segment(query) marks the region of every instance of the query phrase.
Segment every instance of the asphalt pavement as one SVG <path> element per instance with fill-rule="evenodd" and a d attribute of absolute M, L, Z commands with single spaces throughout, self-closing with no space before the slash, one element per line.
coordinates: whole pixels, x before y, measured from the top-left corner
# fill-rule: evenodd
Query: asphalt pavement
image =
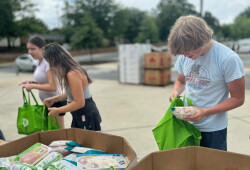
<path fill-rule="evenodd" d="M 83 65 L 83 67 L 87 69 L 94 81 L 90 88 L 93 97 L 98 107 L 103 120 L 101 124 L 102 128 L 102 132 L 125 137 L 137 154 L 139 160 L 151 152 L 158 150 L 156 143 L 152 134 L 152 130 L 162 118 L 169 106 L 168 96 L 169 96 L 173 88 L 173 84 L 168 85 L 163 87 L 138 85 L 120 84 L 116 77 L 118 73 L 118 61 L 114 61 L 109 63 L 90 65 Z M 0 94 L 1 98 L 0 107 L 0 128 L 4 134 L 7 141 L 12 141 L 25 136 L 17 133 L 16 123 L 18 106 L 19 107 L 23 105 L 21 89 L 17 84 L 24 80 L 32 80 L 32 73 L 19 73 L 17 76 L 15 72 L 0 72 Z M 246 97 L 245 104 L 242 106 L 229 112 L 228 141 L 228 150 L 232 152 L 250 155 L 249 151 L 250 147 L 250 91 L 246 89 Z M 65 117 L 65 127 L 70 128 L 72 118 L 70 113 L 67 113 Z M 103 74 L 111 77 L 104 79 L 97 76 Z M 34 94 L 38 97 L 37 90 L 33 90 Z M 172 75 L 176 74 L 175 70 L 172 68 Z M 174 76 L 172 76 L 172 81 L 174 81 Z M 248 71 L 246 75 L 250 75 Z"/>

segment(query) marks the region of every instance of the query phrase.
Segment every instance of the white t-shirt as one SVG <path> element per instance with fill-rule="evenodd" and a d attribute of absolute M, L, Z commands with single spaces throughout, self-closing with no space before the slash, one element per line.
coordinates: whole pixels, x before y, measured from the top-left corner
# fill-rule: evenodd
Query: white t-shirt
<path fill-rule="evenodd" d="M 204 55 L 195 60 L 190 59 L 181 54 L 178 58 L 176 62 L 175 67 L 179 74 L 185 76 L 186 83 L 185 88 L 185 96 L 188 97 L 192 100 L 194 106 L 201 108 L 207 108 L 218 104 L 229 98 L 229 93 L 226 82 L 227 83 L 240 78 L 245 75 L 243 65 L 241 60 L 237 54 L 233 51 L 227 47 L 215 41 L 214 43 L 208 52 Z M 200 123 L 189 122 L 192 124 L 202 132 L 211 132 L 221 130 L 227 127 L 228 123 L 228 119 L 227 112 L 223 112 L 225 113 L 216 114 L 203 118 Z"/>
<path fill-rule="evenodd" d="M 47 72 L 50 68 L 50 67 L 46 60 L 44 58 L 42 61 L 37 67 L 34 73 L 34 77 L 35 81 L 39 83 L 40 84 L 47 84 L 48 82 Z M 56 92 L 51 92 L 40 90 L 39 91 L 39 96 L 42 102 L 43 102 L 43 100 L 47 98 L 52 97 L 54 96 L 62 93 L 62 91 L 59 85 L 58 84 L 58 88 Z"/>

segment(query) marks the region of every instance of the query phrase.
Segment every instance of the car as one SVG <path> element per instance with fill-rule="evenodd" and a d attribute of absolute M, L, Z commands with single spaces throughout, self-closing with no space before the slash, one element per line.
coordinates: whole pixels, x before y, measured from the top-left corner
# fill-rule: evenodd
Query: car
<path fill-rule="evenodd" d="M 38 64 L 38 60 L 34 59 L 31 55 L 27 54 L 23 54 L 25 55 L 18 56 L 15 61 L 16 66 L 18 71 L 35 71 L 36 68 Z"/>
<path fill-rule="evenodd" d="M 250 38 L 248 38 L 239 40 L 238 41 L 236 45 L 236 49 L 237 53 L 250 53 Z"/>

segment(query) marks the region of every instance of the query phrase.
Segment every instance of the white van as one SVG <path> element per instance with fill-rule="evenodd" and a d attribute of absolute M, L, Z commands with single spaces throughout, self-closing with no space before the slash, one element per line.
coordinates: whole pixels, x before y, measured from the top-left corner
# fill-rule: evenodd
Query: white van
<path fill-rule="evenodd" d="M 237 53 L 250 53 L 250 38 L 244 38 L 246 39 L 241 39 L 237 41 L 235 49 Z"/>

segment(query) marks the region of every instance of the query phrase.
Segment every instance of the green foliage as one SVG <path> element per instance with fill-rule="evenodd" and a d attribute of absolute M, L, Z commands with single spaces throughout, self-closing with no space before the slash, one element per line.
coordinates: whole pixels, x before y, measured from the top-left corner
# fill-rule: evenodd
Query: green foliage
<path fill-rule="evenodd" d="M 219 31 L 220 27 L 220 25 L 218 19 L 215 18 L 210 12 L 206 11 L 203 17 L 203 18 L 206 22 L 213 30 L 215 34 Z"/>
<path fill-rule="evenodd" d="M 102 29 L 103 32 L 105 37 L 109 37 L 109 29 L 111 25 L 113 22 L 113 18 L 117 8 L 117 6 L 114 2 L 114 0 L 75 0 L 75 2 L 73 5 L 73 7 L 74 11 L 71 11 L 68 16 L 72 20 L 74 20 L 74 25 L 78 25 L 80 22 L 80 21 L 85 15 L 87 12 L 91 16 L 98 27 Z"/>
<path fill-rule="evenodd" d="M 136 42 L 135 41 L 135 39 L 139 33 L 140 30 L 139 30 L 142 23 L 146 16 L 146 13 L 135 8 L 130 8 L 128 14 L 127 14 L 129 18 L 128 19 L 128 24 L 124 33 L 124 39 L 129 42 L 132 43 Z"/>
<path fill-rule="evenodd" d="M 22 36 L 28 36 L 33 33 L 45 33 L 49 30 L 47 30 L 47 26 L 40 20 L 33 17 L 26 17 L 28 18 L 23 18 L 23 19 L 16 22 L 18 29 L 19 35 Z"/>
<path fill-rule="evenodd" d="M 140 27 L 138 36 L 136 38 L 136 42 L 145 43 L 148 39 L 150 42 L 151 43 L 155 43 L 159 42 L 158 31 L 158 27 L 157 27 L 155 18 L 151 17 L 146 17 L 142 23 Z"/>
<path fill-rule="evenodd" d="M 239 38 L 249 38 L 250 36 L 250 18 L 242 17 L 243 16 L 239 16 L 235 19 L 232 29 L 232 36 L 234 39 Z"/>
<path fill-rule="evenodd" d="M 193 5 L 188 3 L 187 0 L 161 0 L 157 8 L 159 12 L 157 16 L 157 24 L 159 28 L 159 30 L 160 40 L 165 41 L 166 41 L 168 36 L 170 32 L 171 27 L 173 26 L 175 22 L 180 16 L 187 15 L 198 15 L 198 14 L 195 10 L 194 6 Z"/>
<path fill-rule="evenodd" d="M 84 48 L 88 48 L 92 49 L 93 48 L 102 46 L 103 34 L 102 30 L 99 28 L 98 27 L 91 16 L 87 13 L 85 15 L 80 21 L 74 31 L 73 39 L 72 44 L 73 48 L 78 49 Z"/>
<path fill-rule="evenodd" d="M 113 23 L 111 24 L 110 31 L 110 37 L 118 39 L 122 39 L 124 38 L 124 34 L 127 29 L 127 28 L 129 24 L 130 13 L 130 9 L 118 9 L 115 14 L 113 18 Z"/>
<path fill-rule="evenodd" d="M 243 12 L 238 15 L 242 17 L 250 18 L 250 7 L 247 7 Z"/>
<path fill-rule="evenodd" d="M 33 16 L 33 10 L 34 4 L 30 2 L 32 1 L 30 0 L 0 0 L 0 37 L 3 37 L 7 38 L 8 42 L 8 46 L 10 49 L 11 45 L 11 39 L 14 38 L 21 36 L 28 36 L 29 33 L 39 32 L 40 33 L 46 31 L 47 31 L 47 27 L 39 20 L 35 19 L 35 17 L 24 17 L 27 16 Z M 17 16 L 17 18 L 14 17 Z"/>
<path fill-rule="evenodd" d="M 15 28 L 14 18 L 13 9 L 11 4 L 9 0 L 0 0 L 0 37 L 6 37 L 12 35 L 10 34 L 14 34 L 14 26 Z"/>
<path fill-rule="evenodd" d="M 231 39 L 232 37 L 232 24 L 224 24 L 226 25 L 222 25 L 218 31 L 217 33 L 217 37 L 221 39 Z"/>

